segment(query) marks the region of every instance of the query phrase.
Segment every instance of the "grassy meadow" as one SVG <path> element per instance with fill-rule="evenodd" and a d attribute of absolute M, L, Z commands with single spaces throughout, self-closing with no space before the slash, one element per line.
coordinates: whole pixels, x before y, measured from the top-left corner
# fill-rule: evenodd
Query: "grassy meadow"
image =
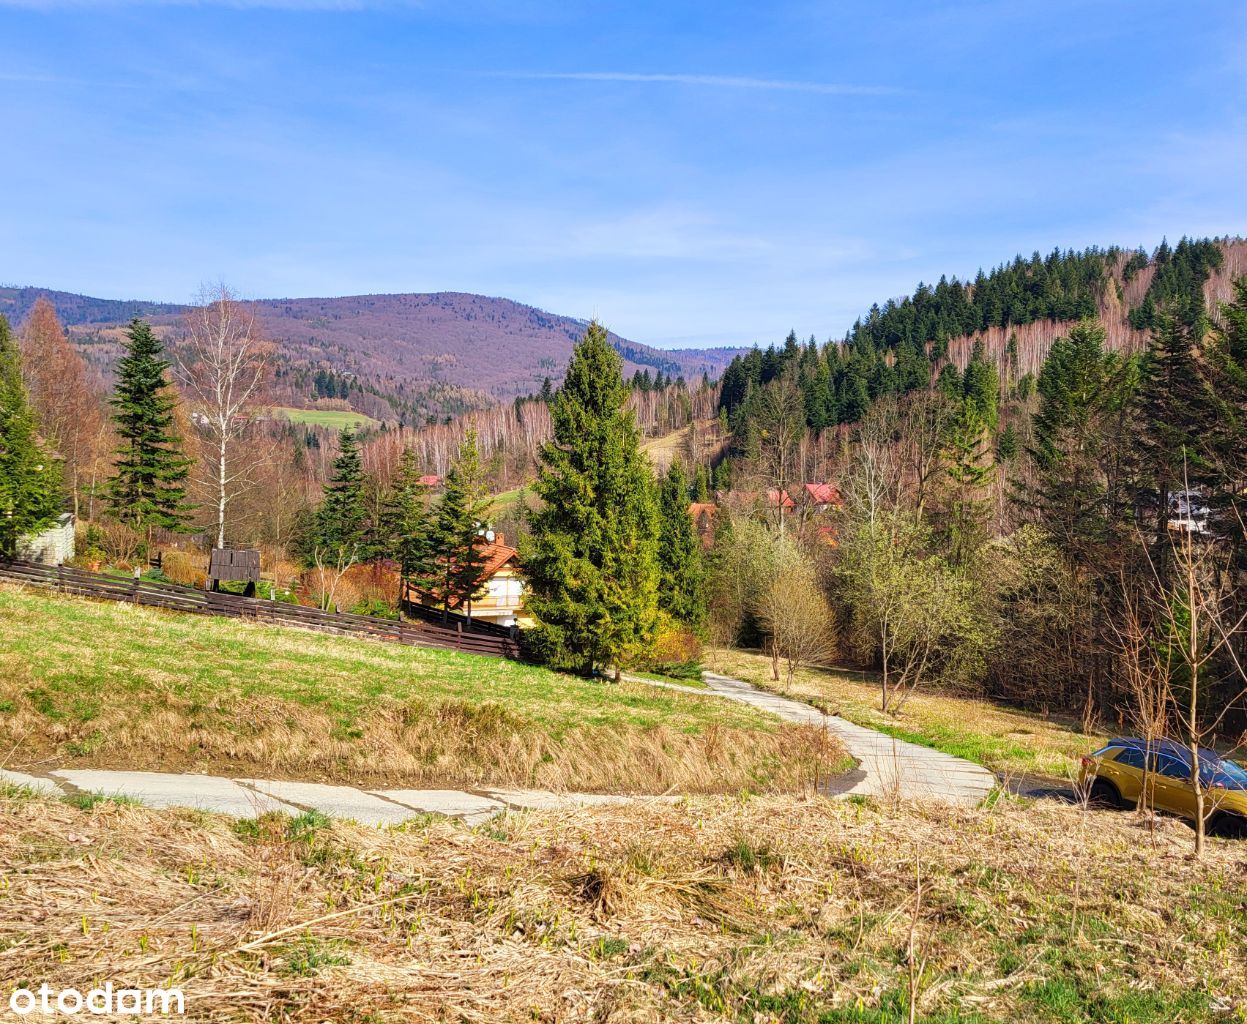
<path fill-rule="evenodd" d="M 1038 775 L 1064 780 L 1077 773 L 1079 757 L 1103 744 L 1104 734 L 1085 734 L 1076 722 L 1046 717 L 983 700 L 919 690 L 904 705 L 899 716 L 885 715 L 880 709 L 880 689 L 876 674 L 837 668 L 803 668 L 794 675 L 791 691 L 785 691 L 785 672 L 781 665 L 781 681 L 772 682 L 770 658 L 755 652 L 730 650 L 714 652 L 707 662 L 712 669 L 803 700 L 855 723 L 974 761 L 1004 775 Z"/>
<path fill-rule="evenodd" d="M 730 1022 L 738 1024 L 1213 1024 L 1247 1017 L 1247 888 L 1240 844 L 1214 839 L 1203 861 L 1189 861 L 1190 829 L 1171 820 L 1150 829 L 1134 815 L 1007 799 L 971 810 L 783 797 L 717 798 L 500 818 L 474 829 L 430 818 L 382 831 L 308 815 L 237 822 L 194 811 L 159 811 L 101 800 L 84 809 L 9 792 L 0 805 L 0 993 L 33 979 L 58 989 L 98 977 L 183 988 L 189 1021 L 369 1024 L 404 1021 L 526 1022 Z"/>
<path fill-rule="evenodd" d="M 372 427 L 379 425 L 379 421 L 360 413 L 345 410 L 307 409 L 288 407 L 274 407 L 273 413 L 294 423 L 324 427 L 337 430 L 349 428 Z"/>
<path fill-rule="evenodd" d="M 0 589 L 0 752 L 5 767 L 97 767 L 244 775 L 413 786 L 494 784 L 611 792 L 690 792 L 791 791 L 846 764 L 842 753 L 816 731 L 796 728 L 731 702 L 628 683 L 616 687 L 501 659 L 339 637 L 107 602 L 96 602 L 9 587 Z"/>

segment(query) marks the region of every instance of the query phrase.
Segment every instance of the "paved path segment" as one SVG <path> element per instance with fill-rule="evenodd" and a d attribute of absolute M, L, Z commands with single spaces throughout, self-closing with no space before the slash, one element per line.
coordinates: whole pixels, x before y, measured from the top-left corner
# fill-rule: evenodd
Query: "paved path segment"
<path fill-rule="evenodd" d="M 188 807 L 251 818 L 273 810 L 294 814 L 314 811 L 375 826 L 398 824 L 427 813 L 440 814 L 478 824 L 509 810 L 551 810 L 649 800 L 672 802 L 679 796 L 632 797 L 499 788 L 472 790 L 364 790 L 351 786 L 171 773 L 65 769 L 35 776 L 0 769 L 0 780 L 48 795 L 98 794 L 131 798 L 153 807 Z M 974 763 L 826 715 L 807 704 L 774 694 L 733 678 L 705 672 L 706 689 L 630 677 L 634 681 L 704 696 L 719 697 L 745 703 L 787 721 L 825 728 L 836 735 L 859 764 L 857 769 L 833 780 L 825 792 L 832 797 L 856 794 L 972 805 L 984 799 L 997 783 L 991 772 Z"/>
<path fill-rule="evenodd" d="M 895 795 L 908 800 L 937 801 L 962 805 L 977 805 L 998 783 L 993 773 L 978 764 L 921 745 L 902 740 L 821 712 L 809 704 L 765 691 L 739 679 L 703 671 L 703 680 L 711 693 L 767 711 L 787 721 L 821 727 L 836 735 L 859 764 L 857 771 L 830 781 L 829 795 L 859 794 L 886 798 Z M 638 676 L 629 679 L 696 694 L 706 694 L 706 689 L 652 681 Z"/>
<path fill-rule="evenodd" d="M 253 818 L 266 812 L 279 811 L 295 815 L 311 810 L 373 826 L 394 825 L 429 813 L 455 817 L 475 826 L 505 811 L 556 810 L 639 801 L 674 802 L 679 796 L 634 797 L 501 788 L 475 790 L 415 789 L 363 790 L 352 786 L 187 774 L 100 770 L 58 770 L 39 776 L 0 769 L 0 782 L 52 796 L 96 795 L 129 798 L 155 808 L 183 807 L 221 813 L 240 818 Z"/>

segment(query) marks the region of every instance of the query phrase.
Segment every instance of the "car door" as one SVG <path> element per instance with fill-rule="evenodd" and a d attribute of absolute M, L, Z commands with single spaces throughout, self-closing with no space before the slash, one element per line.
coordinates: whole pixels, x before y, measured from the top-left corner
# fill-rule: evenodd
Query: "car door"
<path fill-rule="evenodd" d="M 1155 808 L 1179 815 L 1191 819 L 1196 818 L 1196 808 L 1194 791 L 1190 779 L 1190 768 L 1186 763 L 1171 755 L 1162 753 L 1153 755 L 1154 789 L 1153 804 Z"/>
<path fill-rule="evenodd" d="M 1103 766 L 1101 773 L 1115 784 L 1124 802 L 1137 805 L 1143 796 L 1143 787 L 1145 762 L 1143 752 L 1135 747 L 1126 747 L 1120 751 L 1114 759 Z"/>

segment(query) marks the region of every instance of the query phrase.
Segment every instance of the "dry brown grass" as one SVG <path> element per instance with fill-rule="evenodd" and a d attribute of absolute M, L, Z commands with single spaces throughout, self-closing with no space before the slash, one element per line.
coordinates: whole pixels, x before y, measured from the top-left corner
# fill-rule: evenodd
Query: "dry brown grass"
<path fill-rule="evenodd" d="M 819 730 L 782 726 L 776 720 L 714 697 L 692 697 L 639 684 L 609 686 L 503 660 L 242 624 L 225 620 L 0 588 L 0 613 L 10 642 L 0 646 L 0 765 L 11 768 L 94 767 L 343 782 L 370 786 L 453 787 L 496 785 L 607 792 L 798 792 L 845 767 L 843 750 Z"/>
<path fill-rule="evenodd" d="M 1053 804 L 970 810 L 913 809 L 787 798 L 717 799 L 509 817 L 474 831 L 432 819 L 389 832 L 317 820 L 274 817 L 236 825 L 214 816 L 101 804 L 84 812 L 56 802 L 0 798 L 0 993 L 21 982 L 85 988 L 96 982 L 184 988 L 191 1021 L 621 1021 L 879 1022 L 903 1019 L 910 940 L 928 957 L 919 992 L 918 1018 L 943 1021 L 1130 1021 L 1134 1024 L 1212 1021 L 1239 1007 L 1247 970 L 1247 896 L 1240 847 L 1216 840 L 1204 863 L 1188 861 L 1189 835 L 1180 823 L 1163 822 L 1154 842 L 1130 816 Z M 915 875 L 920 864 L 924 889 L 915 914 Z"/>

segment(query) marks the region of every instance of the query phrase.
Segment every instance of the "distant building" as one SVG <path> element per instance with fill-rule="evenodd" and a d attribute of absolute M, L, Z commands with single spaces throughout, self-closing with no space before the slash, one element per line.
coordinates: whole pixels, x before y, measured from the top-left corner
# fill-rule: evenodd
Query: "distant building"
<path fill-rule="evenodd" d="M 1173 491 L 1169 496 L 1169 516 L 1167 524 L 1170 530 L 1200 534 L 1209 532 L 1210 508 L 1206 500 L 1198 491 L 1192 490 Z"/>
<path fill-rule="evenodd" d="M 704 549 L 708 550 L 713 546 L 714 540 L 716 518 L 718 510 L 716 505 L 711 502 L 694 502 L 689 505 L 688 513 L 692 519 L 694 528 Z"/>
<path fill-rule="evenodd" d="M 481 548 L 484 559 L 482 593 L 464 605 L 457 597 L 450 600 L 449 609 L 456 613 L 470 615 L 471 618 L 504 626 L 530 626 L 533 622 L 524 612 L 525 585 L 517 563 L 518 550 L 506 545 L 503 534 L 494 535 L 491 530 Z M 432 607 L 441 607 L 441 597 L 435 594 L 420 594 L 404 585 L 403 598 Z"/>
<path fill-rule="evenodd" d="M 56 566 L 61 565 L 73 558 L 75 554 L 75 516 L 68 512 L 60 515 L 55 525 L 37 534 L 27 535 L 18 539 L 16 547 L 16 556 L 20 560 Z"/>
<path fill-rule="evenodd" d="M 418 478 L 417 483 L 421 486 L 435 488 L 441 486 L 441 477 L 436 474 L 427 474 Z"/>
<path fill-rule="evenodd" d="M 843 507 L 843 499 L 837 487 L 827 483 L 805 483 L 802 488 L 801 499 L 804 505 L 813 512 L 820 514 L 830 511 L 834 511 Z"/>

